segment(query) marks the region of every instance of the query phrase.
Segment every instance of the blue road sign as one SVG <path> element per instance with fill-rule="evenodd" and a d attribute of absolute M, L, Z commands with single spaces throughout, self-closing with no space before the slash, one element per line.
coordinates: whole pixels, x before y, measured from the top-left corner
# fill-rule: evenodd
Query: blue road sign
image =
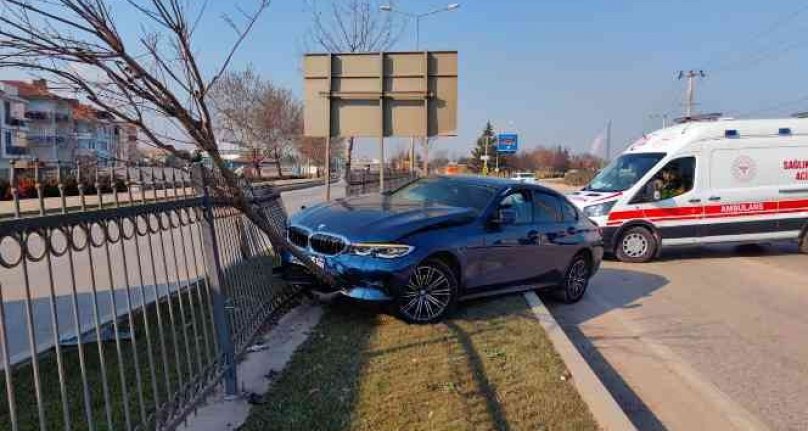
<path fill-rule="evenodd" d="M 497 137 L 497 152 L 502 153 L 513 153 L 517 152 L 518 146 L 518 135 L 513 133 L 506 134 L 499 134 Z"/>

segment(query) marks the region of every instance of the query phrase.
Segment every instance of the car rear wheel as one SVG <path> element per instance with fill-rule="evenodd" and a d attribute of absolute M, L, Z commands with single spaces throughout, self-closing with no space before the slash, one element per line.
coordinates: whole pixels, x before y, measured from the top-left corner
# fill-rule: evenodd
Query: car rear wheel
<path fill-rule="evenodd" d="M 615 250 L 616 257 L 622 262 L 639 263 L 647 262 L 653 259 L 655 255 L 657 247 L 657 242 L 655 237 L 648 229 L 641 227 L 635 227 L 627 230 L 621 234 L 617 243 Z"/>
<path fill-rule="evenodd" d="M 591 263 L 583 253 L 575 256 L 566 271 L 560 287 L 559 285 L 558 295 L 560 300 L 566 303 L 574 303 L 580 300 L 584 295 L 588 286 L 589 280 L 591 276 Z"/>
<path fill-rule="evenodd" d="M 453 309 L 457 299 L 458 285 L 456 276 L 450 268 L 440 260 L 428 260 L 419 264 L 412 273 L 406 285 L 402 287 L 396 299 L 396 306 L 398 315 L 407 322 L 424 324 L 439 321 Z"/>
<path fill-rule="evenodd" d="M 808 254 L 808 229 L 806 229 L 803 233 L 800 240 L 799 245 L 799 251 L 802 253 Z"/>

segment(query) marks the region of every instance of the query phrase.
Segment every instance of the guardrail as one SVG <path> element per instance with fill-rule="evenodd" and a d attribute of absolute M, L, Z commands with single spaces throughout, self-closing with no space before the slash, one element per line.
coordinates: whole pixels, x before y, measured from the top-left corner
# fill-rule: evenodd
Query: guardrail
<path fill-rule="evenodd" d="M 32 216 L 20 212 L 20 200 L 13 190 L 15 218 L 0 222 L 0 388 L 0 430 L 107 429 L 173 429 L 215 386 L 223 384 L 229 394 L 236 394 L 235 364 L 263 323 L 298 294 L 270 276 L 278 258 L 268 238 L 238 210 L 208 192 L 210 179 L 205 169 L 125 167 L 106 170 L 113 193 L 103 194 L 96 172 L 95 196 L 88 196 L 80 183 L 75 205 L 69 205 L 61 183 L 58 213 L 47 212 L 41 183 L 36 182 L 38 213 Z M 277 229 L 285 229 L 286 217 L 278 192 L 270 187 L 254 187 L 244 183 L 247 194 Z"/>
<path fill-rule="evenodd" d="M 352 170 L 346 177 L 346 195 L 348 196 L 371 193 L 378 193 L 380 184 L 378 171 Z M 404 171 L 385 170 L 384 183 L 384 191 L 394 190 L 418 178 L 416 174 Z"/>

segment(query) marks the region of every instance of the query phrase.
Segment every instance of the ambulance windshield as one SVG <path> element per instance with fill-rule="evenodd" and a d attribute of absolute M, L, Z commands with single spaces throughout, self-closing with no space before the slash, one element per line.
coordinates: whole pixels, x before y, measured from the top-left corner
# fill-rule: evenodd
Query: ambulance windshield
<path fill-rule="evenodd" d="M 624 154 L 614 160 L 606 167 L 598 173 L 584 190 L 598 192 L 613 192 L 624 191 L 631 187 L 639 180 L 666 155 L 663 153 L 634 153 L 632 154 Z"/>

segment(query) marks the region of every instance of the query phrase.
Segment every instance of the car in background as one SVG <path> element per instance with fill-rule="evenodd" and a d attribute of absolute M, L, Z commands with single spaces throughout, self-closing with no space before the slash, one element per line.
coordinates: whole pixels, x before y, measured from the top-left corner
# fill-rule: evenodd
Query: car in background
<path fill-rule="evenodd" d="M 511 180 L 516 181 L 523 183 L 535 183 L 537 182 L 535 174 L 531 172 L 516 172 L 511 178 Z"/>
<path fill-rule="evenodd" d="M 416 323 L 436 322 L 447 315 L 460 300 L 500 293 L 542 288 L 555 289 L 562 300 L 571 303 L 580 300 L 586 290 L 590 277 L 599 269 L 603 253 L 602 241 L 598 228 L 562 195 L 545 187 L 496 178 L 463 176 L 439 176 L 420 179 L 390 193 L 362 195 L 323 203 L 307 208 L 291 217 L 288 232 L 289 242 L 309 257 L 336 281 L 332 286 L 318 285 L 311 276 L 307 283 L 311 290 L 324 294 L 343 295 L 361 300 L 389 302 L 403 320 Z M 306 268 L 287 251 L 282 255 L 284 273 L 292 282 L 305 283 Z"/>

